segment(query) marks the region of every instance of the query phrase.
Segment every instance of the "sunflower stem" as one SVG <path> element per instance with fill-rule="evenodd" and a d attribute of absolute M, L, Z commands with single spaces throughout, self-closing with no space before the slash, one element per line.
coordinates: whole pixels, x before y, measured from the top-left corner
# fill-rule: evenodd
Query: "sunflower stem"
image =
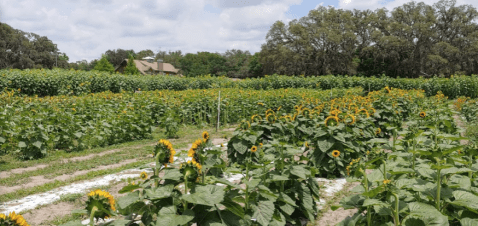
<path fill-rule="evenodd" d="M 90 216 L 90 226 L 94 226 L 95 212 L 99 209 L 95 206 L 94 206 L 91 211 Z"/>

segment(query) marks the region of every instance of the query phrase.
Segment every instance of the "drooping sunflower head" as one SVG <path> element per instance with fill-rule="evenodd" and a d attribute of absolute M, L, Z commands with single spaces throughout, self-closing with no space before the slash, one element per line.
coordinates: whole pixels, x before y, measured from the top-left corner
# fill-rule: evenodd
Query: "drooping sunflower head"
<path fill-rule="evenodd" d="M 378 127 L 375 131 L 376 136 L 377 135 L 381 133 L 381 129 L 379 128 Z"/>
<path fill-rule="evenodd" d="M 423 111 L 419 113 L 419 116 L 422 118 L 426 117 L 426 113 Z"/>
<path fill-rule="evenodd" d="M 180 171 L 180 172 L 183 176 L 183 178 L 186 178 L 188 182 L 189 181 L 191 182 L 196 181 L 197 178 L 201 172 L 201 168 L 202 168 L 201 164 L 195 161 L 189 161 L 186 163 L 181 164 Z"/>
<path fill-rule="evenodd" d="M 240 129 L 245 131 L 246 130 L 247 130 L 251 127 L 250 122 L 246 120 L 242 120 L 239 127 Z"/>
<path fill-rule="evenodd" d="M 276 120 L 276 116 L 274 114 L 270 113 L 266 115 L 266 120 L 270 123 L 274 123 Z"/>
<path fill-rule="evenodd" d="M 114 197 L 108 192 L 99 189 L 89 192 L 88 195 L 88 199 L 86 202 L 86 209 L 88 213 L 88 215 L 91 215 L 91 213 L 94 207 L 96 207 L 96 210 L 94 216 L 95 218 L 99 218 L 103 219 L 111 217 L 111 215 L 115 210 L 116 212 Z"/>
<path fill-rule="evenodd" d="M 325 121 L 324 120 L 326 126 L 334 126 L 338 125 L 339 121 L 339 118 L 336 116 L 330 116 L 326 118 Z"/>
<path fill-rule="evenodd" d="M 346 119 L 347 121 L 347 118 L 350 118 L 350 121 L 346 123 L 349 125 L 353 125 L 356 121 L 355 116 L 351 114 L 349 114 L 345 116 L 344 121 L 344 123 Z"/>
<path fill-rule="evenodd" d="M 258 122 L 262 120 L 262 117 L 256 114 L 252 116 L 251 119 L 252 122 Z"/>
<path fill-rule="evenodd" d="M 173 147 L 171 143 L 167 140 L 162 139 L 155 145 L 154 149 L 153 154 L 159 164 L 162 164 L 173 163 L 176 152 Z"/>
<path fill-rule="evenodd" d="M 23 217 L 24 216 L 14 213 L 16 212 L 12 212 L 7 215 L 9 216 L 0 213 L 0 225 L 4 225 L 20 226 L 29 226 L 29 225 Z"/>
<path fill-rule="evenodd" d="M 207 142 L 209 140 L 210 136 L 208 132 L 206 131 L 205 130 L 202 134 L 202 137 L 205 142 Z"/>
<path fill-rule="evenodd" d="M 361 109 L 356 113 L 362 116 L 366 116 L 364 117 L 369 118 L 370 116 L 369 112 L 367 112 L 369 111 L 365 109 Z"/>
<path fill-rule="evenodd" d="M 257 146 L 252 146 L 251 151 L 253 153 L 257 151 Z"/>
<path fill-rule="evenodd" d="M 332 152 L 332 156 L 336 158 L 340 156 L 340 151 L 336 150 L 333 150 Z"/>

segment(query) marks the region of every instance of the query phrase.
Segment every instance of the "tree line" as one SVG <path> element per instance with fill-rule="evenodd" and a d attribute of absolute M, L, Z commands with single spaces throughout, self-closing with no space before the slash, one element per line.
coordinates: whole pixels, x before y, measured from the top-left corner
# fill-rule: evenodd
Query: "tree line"
<path fill-rule="evenodd" d="M 68 57 L 64 53 L 57 67 L 87 70 L 102 68 L 109 71 L 127 58 L 140 59 L 148 56 L 160 59 L 180 69 L 180 73 L 187 76 L 195 76 L 207 74 L 240 78 L 261 76 L 267 74 L 303 75 L 308 76 L 333 74 L 371 76 L 384 74 L 391 77 L 411 77 L 459 74 L 478 74 L 478 11 L 470 5 L 456 6 L 456 0 L 441 0 L 432 6 L 412 1 L 396 8 L 390 12 L 384 8 L 374 10 L 345 10 L 322 6 L 310 11 L 308 15 L 285 24 L 281 21 L 274 22 L 266 36 L 266 41 L 259 52 L 252 54 L 248 51 L 233 49 L 222 54 L 218 53 L 203 52 L 183 54 L 181 50 L 153 52 L 149 49 L 139 51 L 119 49 L 106 51 L 100 60 L 67 63 Z M 0 58 L 0 68 L 14 68 L 53 67 L 54 53 L 58 51 L 52 42 L 45 37 L 23 32 L 3 24 L 0 28 Z M 101 66 L 96 65 L 102 60 Z M 112 66 L 105 66 L 106 62 Z"/>

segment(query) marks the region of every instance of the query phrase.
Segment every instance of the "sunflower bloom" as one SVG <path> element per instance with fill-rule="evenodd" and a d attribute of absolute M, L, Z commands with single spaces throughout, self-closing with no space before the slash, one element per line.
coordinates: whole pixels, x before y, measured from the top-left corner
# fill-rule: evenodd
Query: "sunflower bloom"
<path fill-rule="evenodd" d="M 205 142 L 207 142 L 208 141 L 210 137 L 208 132 L 206 131 L 205 130 L 202 134 L 202 136 Z"/>
<path fill-rule="evenodd" d="M 329 120 L 333 120 L 336 122 L 332 125 L 338 124 L 339 122 L 339 120 L 337 116 L 330 116 L 326 118 L 325 121 L 324 120 L 326 126 L 328 126 Z"/>
<path fill-rule="evenodd" d="M 146 172 L 142 171 L 144 172 L 141 172 L 140 177 L 141 179 L 146 180 L 148 176 Z"/>
<path fill-rule="evenodd" d="M 422 111 L 423 112 L 420 112 L 419 116 L 422 118 L 426 117 L 426 113 Z"/>
<path fill-rule="evenodd" d="M 0 214 L 0 224 L 3 225 L 7 225 L 24 226 L 29 226 L 29 225 L 25 220 L 22 215 L 16 214 L 15 212 L 11 212 L 7 217 L 5 214 Z"/>
<path fill-rule="evenodd" d="M 332 152 L 332 156 L 336 158 L 340 156 L 340 151 L 336 150 L 335 150 L 333 151 Z"/>
<path fill-rule="evenodd" d="M 377 135 L 381 133 L 381 129 L 379 128 L 377 128 L 375 132 L 376 136 Z"/>
<path fill-rule="evenodd" d="M 257 146 L 252 146 L 251 151 L 252 153 L 253 151 L 253 153 L 257 151 Z"/>
<path fill-rule="evenodd" d="M 390 183 L 392 181 L 387 179 L 385 180 L 383 180 L 383 184 L 385 185 Z"/>

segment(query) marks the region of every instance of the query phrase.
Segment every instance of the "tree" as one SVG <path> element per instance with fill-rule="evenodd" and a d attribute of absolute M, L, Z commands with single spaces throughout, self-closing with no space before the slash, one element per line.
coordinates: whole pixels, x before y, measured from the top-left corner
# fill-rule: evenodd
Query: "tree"
<path fill-rule="evenodd" d="M 115 50 L 109 50 L 105 52 L 105 54 L 108 58 L 108 61 L 115 67 L 119 66 L 121 63 L 131 55 L 136 56 L 136 53 L 132 50 L 117 49 Z"/>
<path fill-rule="evenodd" d="M 233 49 L 231 50 L 227 50 L 224 56 L 226 60 L 225 65 L 225 72 L 228 77 L 239 78 L 241 78 L 250 77 L 249 70 L 249 63 L 251 56 L 251 55 L 249 51 L 245 51 Z"/>
<path fill-rule="evenodd" d="M 94 70 L 103 71 L 110 72 L 108 73 L 113 73 L 115 69 L 114 68 L 112 64 L 108 62 L 107 57 L 106 55 L 102 55 L 102 58 L 98 61 L 94 67 Z"/>
<path fill-rule="evenodd" d="M 155 56 L 153 51 L 149 49 L 145 50 L 143 50 L 137 53 L 135 57 L 136 58 L 134 59 L 141 60 L 145 57 L 153 57 Z"/>
<path fill-rule="evenodd" d="M 250 75 L 254 77 L 258 77 L 262 75 L 262 64 L 259 62 L 260 54 L 261 53 L 257 52 L 251 58 L 249 64 L 249 71 L 248 71 Z"/>
<path fill-rule="evenodd" d="M 0 68 L 16 68 L 20 69 L 33 68 L 52 68 L 55 64 L 55 58 L 58 50 L 55 44 L 45 36 L 40 36 L 36 34 L 24 32 L 13 28 L 5 23 L 0 23 Z"/>
<path fill-rule="evenodd" d="M 124 69 L 123 74 L 132 75 L 139 75 L 140 73 L 140 72 L 137 68 L 134 61 L 134 58 L 131 54 L 128 59 L 128 61 L 126 67 Z"/>

